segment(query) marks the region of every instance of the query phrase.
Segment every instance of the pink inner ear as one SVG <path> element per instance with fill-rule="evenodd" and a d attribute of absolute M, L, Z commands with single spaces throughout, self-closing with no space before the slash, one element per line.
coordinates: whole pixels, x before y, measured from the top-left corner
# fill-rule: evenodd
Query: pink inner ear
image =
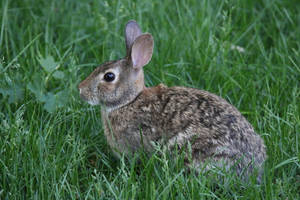
<path fill-rule="evenodd" d="M 134 41 L 132 48 L 131 55 L 133 66 L 135 68 L 141 68 L 147 64 L 148 64 L 151 59 L 153 51 L 153 39 L 151 35 L 149 34 L 144 34 L 140 36 Z"/>

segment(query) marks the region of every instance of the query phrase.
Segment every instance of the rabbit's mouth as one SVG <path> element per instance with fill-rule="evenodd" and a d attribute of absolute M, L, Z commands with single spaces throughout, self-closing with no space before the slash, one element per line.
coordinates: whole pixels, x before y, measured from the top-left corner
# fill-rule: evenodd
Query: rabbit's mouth
<path fill-rule="evenodd" d="M 86 101 L 87 103 L 93 106 L 95 105 L 99 105 L 99 100 L 96 98 L 90 98 L 92 99 L 87 98 L 83 95 L 80 95 L 82 100 Z"/>
<path fill-rule="evenodd" d="M 93 105 L 99 105 L 99 101 L 95 100 L 88 100 L 87 102 L 91 105 L 95 106 Z"/>

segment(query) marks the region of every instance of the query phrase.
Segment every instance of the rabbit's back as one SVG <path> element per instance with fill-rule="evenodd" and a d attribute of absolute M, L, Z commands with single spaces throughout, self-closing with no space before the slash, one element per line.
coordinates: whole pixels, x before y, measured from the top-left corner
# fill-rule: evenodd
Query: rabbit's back
<path fill-rule="evenodd" d="M 228 103 L 223 99 L 211 93 L 191 88 L 179 87 L 174 87 L 168 88 L 162 85 L 156 87 L 145 89 L 134 101 L 123 107 L 108 113 L 103 112 L 103 117 L 105 129 L 105 133 L 109 143 L 115 151 L 128 153 L 133 152 L 142 147 L 147 151 L 152 151 L 152 142 L 157 142 L 166 145 L 171 149 L 176 145 L 180 148 L 184 147 L 188 142 L 191 146 L 191 153 L 194 165 L 198 165 L 208 159 L 217 160 L 221 159 L 228 164 L 240 159 L 238 166 L 241 169 L 253 161 L 255 166 L 260 166 L 263 162 L 265 158 L 265 147 L 262 140 L 254 131 L 250 124 L 240 113 L 235 107 Z"/>

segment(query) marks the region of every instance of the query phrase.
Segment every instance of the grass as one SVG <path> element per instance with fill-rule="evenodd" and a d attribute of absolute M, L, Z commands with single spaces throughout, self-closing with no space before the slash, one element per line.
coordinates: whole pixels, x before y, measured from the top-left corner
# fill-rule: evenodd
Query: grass
<path fill-rule="evenodd" d="M 20 1 L 2 0 L 0 4 L 0 161 L 0 199 L 300 199 L 300 155 L 299 151 L 300 135 L 300 9 L 296 0 L 287 1 L 215 0 L 134 1 L 58 0 L 49 1 L 35 0 Z M 237 107 L 253 125 L 255 129 L 263 138 L 266 144 L 268 157 L 262 184 L 258 185 L 253 181 L 244 183 L 238 178 L 224 174 L 221 182 L 214 182 L 214 175 L 186 173 L 183 169 L 182 159 L 178 158 L 174 160 L 168 158 L 168 153 L 158 148 L 157 153 L 150 157 L 140 154 L 130 160 L 114 158 L 105 140 L 101 124 L 100 107 L 91 107 L 80 100 L 76 86 L 82 80 L 99 64 L 111 59 L 119 58 L 125 55 L 125 47 L 123 35 L 124 26 L 129 19 L 137 19 L 143 31 L 152 33 L 155 40 L 155 49 L 152 61 L 145 69 L 147 87 L 163 82 L 169 86 L 180 85 L 207 90 L 223 97 Z"/>

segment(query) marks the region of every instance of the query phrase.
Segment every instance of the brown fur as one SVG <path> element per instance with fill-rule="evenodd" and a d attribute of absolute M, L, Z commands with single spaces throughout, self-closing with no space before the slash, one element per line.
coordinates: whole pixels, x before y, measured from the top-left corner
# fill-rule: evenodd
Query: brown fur
<path fill-rule="evenodd" d="M 131 30 L 139 28 L 135 22 L 131 21 L 126 27 L 126 33 L 135 33 L 134 37 L 126 35 L 127 58 L 105 64 L 99 67 L 85 80 L 79 86 L 81 97 L 92 104 L 100 103 L 103 107 L 101 112 L 105 135 L 109 144 L 112 148 L 116 155 L 133 153 L 142 148 L 149 153 L 154 150 L 153 144 L 158 143 L 164 145 L 171 150 L 176 147 L 183 149 L 190 144 L 191 152 L 185 152 L 190 154 L 193 159 L 186 164 L 195 168 L 203 166 L 206 161 L 213 165 L 206 165 L 206 169 L 216 166 L 235 169 L 240 174 L 244 169 L 247 174 L 251 173 L 254 167 L 262 171 L 262 166 L 266 156 L 263 140 L 256 134 L 251 125 L 241 114 L 237 109 L 222 98 L 208 92 L 192 88 L 178 87 L 167 87 L 162 84 L 151 88 L 145 88 L 144 83 L 143 66 L 148 63 L 151 58 L 153 47 L 153 42 L 150 34 L 141 35 L 141 30 Z M 114 82 L 103 82 L 103 77 L 110 70 L 118 75 Z M 133 66 L 131 56 L 132 51 L 136 55 L 143 55 L 143 51 L 148 54 L 143 57 L 138 57 L 136 66 Z"/>

